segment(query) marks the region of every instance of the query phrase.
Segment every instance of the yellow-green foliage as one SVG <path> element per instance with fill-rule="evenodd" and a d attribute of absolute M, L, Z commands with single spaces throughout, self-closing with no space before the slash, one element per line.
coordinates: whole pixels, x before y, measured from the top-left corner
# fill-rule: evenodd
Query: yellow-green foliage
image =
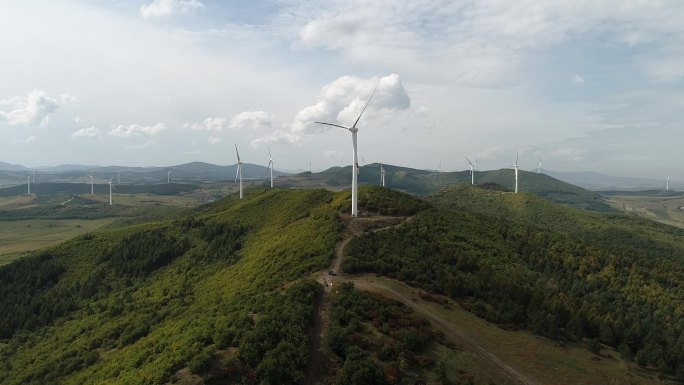
<path fill-rule="evenodd" d="M 205 357 L 215 350 L 237 345 L 252 329 L 261 312 L 269 308 L 269 313 L 298 314 L 312 309 L 297 304 L 296 311 L 286 309 L 274 310 L 272 306 L 288 306 L 290 302 L 277 300 L 286 283 L 299 280 L 329 264 L 341 227 L 336 211 L 331 208 L 333 193 L 322 190 L 251 190 L 243 201 L 230 197 L 185 219 L 147 224 L 85 235 L 47 251 L 42 258 L 54 261 L 47 281 L 33 280 L 34 301 L 10 305 L 7 298 L 0 298 L 0 305 L 26 306 L 35 311 L 49 310 L 45 300 L 63 301 L 64 307 L 55 306 L 56 310 L 35 322 L 4 330 L 12 336 L 0 345 L 0 383 L 5 384 L 163 384 L 177 370 L 189 364 L 198 371 L 204 363 L 194 357 Z M 312 306 L 316 285 L 288 288 L 307 294 L 302 296 Z M 0 293 L 10 292 L 20 277 L 0 284 Z M 24 261 L 27 269 L 42 264 L 37 256 Z M 257 374 L 273 377 L 265 363 Z M 0 269 L 0 274 L 11 274 L 7 267 Z M 159 252 L 148 249 L 153 244 L 158 244 Z M 288 342 L 301 347 L 301 341 Z M 263 352 L 273 359 L 274 353 Z"/>

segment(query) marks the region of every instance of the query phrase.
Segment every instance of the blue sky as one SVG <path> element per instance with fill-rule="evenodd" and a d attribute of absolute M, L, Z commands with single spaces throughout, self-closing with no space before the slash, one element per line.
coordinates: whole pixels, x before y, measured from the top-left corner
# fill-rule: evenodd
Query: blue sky
<path fill-rule="evenodd" d="M 684 2 L 676 0 L 642 1 L 459 0 L 443 1 L 220 1 L 198 0 L 91 1 L 16 1 L 0 3 L 0 161 L 36 166 L 69 163 L 108 165 L 169 165 L 193 161 L 234 164 L 233 143 L 239 145 L 244 161 L 267 164 L 267 146 L 271 147 L 278 169 L 306 169 L 310 160 L 315 170 L 351 162 L 351 137 L 343 131 L 316 125 L 312 121 L 321 120 L 352 124 L 376 84 L 379 90 L 360 124 L 359 151 L 365 160 L 424 168 L 467 169 L 466 156 L 479 158 L 481 170 L 510 166 L 519 151 L 522 168 L 534 169 L 541 153 L 544 168 L 562 171 L 595 171 L 617 175 L 684 180 L 682 169 L 684 62 Z"/>

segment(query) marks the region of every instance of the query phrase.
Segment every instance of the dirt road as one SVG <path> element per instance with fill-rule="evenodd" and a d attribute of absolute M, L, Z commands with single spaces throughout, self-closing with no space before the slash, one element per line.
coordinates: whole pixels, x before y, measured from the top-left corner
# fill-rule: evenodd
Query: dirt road
<path fill-rule="evenodd" d="M 341 272 L 340 267 L 344 260 L 346 245 L 355 237 L 362 233 L 359 225 L 374 221 L 370 218 L 351 219 L 344 237 L 335 247 L 335 258 L 332 269 L 337 275 L 331 276 L 325 272 L 315 273 L 315 278 L 320 282 L 325 284 L 325 294 L 321 296 L 317 305 L 318 309 L 326 309 L 329 296 L 329 292 L 341 282 L 353 282 L 357 288 L 377 293 L 405 304 L 430 321 L 433 326 L 454 341 L 460 343 L 466 348 L 474 352 L 482 358 L 490 361 L 515 383 L 526 385 L 539 385 L 538 383 L 530 379 L 486 349 L 476 341 L 436 312 L 430 309 L 430 303 L 419 298 L 411 298 L 392 287 L 402 285 L 408 290 L 401 290 L 407 293 L 417 290 L 399 282 L 390 280 L 386 278 L 376 278 L 370 275 L 354 276 L 347 276 Z M 315 330 L 313 345 L 315 349 L 305 380 L 305 384 L 313 384 L 317 383 L 316 367 L 320 367 L 323 354 L 319 351 L 325 330 L 323 326 L 323 312 L 319 312 L 315 324 L 321 329 Z M 382 231 L 401 225 L 406 222 L 397 217 L 386 226 L 374 228 L 370 231 Z M 387 221 L 387 216 L 375 220 L 374 222 Z"/>

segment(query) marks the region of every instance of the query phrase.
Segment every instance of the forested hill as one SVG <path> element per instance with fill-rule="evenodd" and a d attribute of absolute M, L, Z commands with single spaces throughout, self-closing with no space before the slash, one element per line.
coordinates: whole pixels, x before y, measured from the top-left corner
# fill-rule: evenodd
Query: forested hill
<path fill-rule="evenodd" d="M 558 338 L 595 344 L 601 343 L 614 347 L 627 359 L 634 359 L 640 366 L 657 368 L 684 381 L 684 230 L 620 214 L 593 213 L 560 206 L 530 194 L 515 194 L 486 190 L 469 186 L 457 186 L 427 198 L 434 206 L 422 211 L 405 225 L 385 231 L 367 234 L 350 242 L 344 270 L 351 273 L 370 272 L 387 275 L 437 293 L 447 294 L 486 319 L 515 328 L 522 328 Z"/>
<path fill-rule="evenodd" d="M 194 372 L 204 372 L 217 356 L 225 358 L 234 378 L 262 379 L 270 383 L 292 383 L 302 376 L 308 354 L 307 331 L 320 285 L 305 278 L 312 272 L 329 266 L 341 226 L 337 211 L 332 208 L 333 193 L 321 190 L 277 191 L 249 190 L 244 201 L 232 196 L 191 216 L 175 220 L 89 234 L 0 268 L 0 339 L 0 383 L 5 384 L 162 384 L 170 381 L 179 368 L 188 367 Z"/>

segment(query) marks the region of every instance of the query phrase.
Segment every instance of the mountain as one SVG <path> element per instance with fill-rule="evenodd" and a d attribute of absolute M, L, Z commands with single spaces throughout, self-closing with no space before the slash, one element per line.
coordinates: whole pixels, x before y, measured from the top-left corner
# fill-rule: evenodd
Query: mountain
<path fill-rule="evenodd" d="M 503 383 L 509 374 L 528 368 L 538 384 L 605 383 L 605 378 L 587 366 L 618 367 L 609 376 L 624 384 L 635 377 L 630 359 L 642 366 L 638 381 L 654 385 L 656 368 L 666 379 L 684 378 L 684 318 L 678 316 L 684 307 L 684 230 L 616 213 L 598 213 L 561 206 L 529 193 L 514 194 L 459 184 L 423 199 L 374 185 L 360 188 L 359 210 L 369 216 L 349 219 L 350 191 L 248 189 L 242 201 L 234 195 L 174 219 L 92 232 L 0 268 L 0 384 L 94 384 L 239 383 L 282 384 L 307 383 Z M 509 330 L 525 330 L 537 333 L 509 332 L 509 340 L 479 345 L 479 349 L 496 349 L 487 355 L 473 355 L 462 344 L 472 344 L 451 329 L 469 324 L 448 322 L 434 315 L 458 306 Z M 524 363 L 519 358 L 500 365 L 490 357 L 504 355 L 496 346 L 518 345 L 522 339 L 544 344 L 546 358 Z M 328 270 L 334 257 L 351 274 L 375 273 L 383 278 L 348 275 L 340 277 L 316 275 Z M 580 347 L 599 353 L 591 358 L 565 360 Z M 403 298 L 399 280 L 414 286 Z M 414 305 L 434 301 L 433 310 Z M 365 292 L 363 288 L 380 288 L 382 294 Z M 576 381 L 557 375 L 571 371 Z"/>
<path fill-rule="evenodd" d="M 23 166 L 16 164 L 12 164 L 4 162 L 0 162 L 0 171 L 24 171 L 29 170 Z"/>

